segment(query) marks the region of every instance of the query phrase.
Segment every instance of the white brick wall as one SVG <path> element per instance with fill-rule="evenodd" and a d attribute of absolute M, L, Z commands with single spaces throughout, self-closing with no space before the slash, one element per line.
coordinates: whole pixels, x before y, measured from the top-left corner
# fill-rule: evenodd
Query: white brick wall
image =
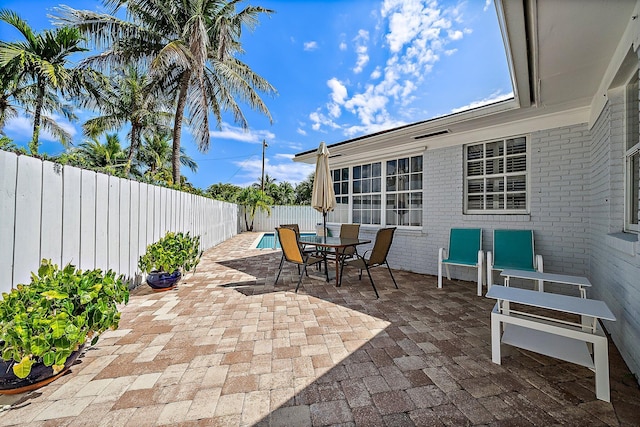
<path fill-rule="evenodd" d="M 409 257 L 401 259 L 393 266 L 431 275 L 437 274 L 437 248 L 447 245 L 449 229 L 453 227 L 478 227 L 483 229 L 483 245 L 486 251 L 492 247 L 492 231 L 497 228 L 534 229 L 536 252 L 543 255 L 545 271 L 588 276 L 594 285 L 589 297 L 605 300 L 619 320 L 604 324 L 633 373 L 640 375 L 640 262 L 640 246 L 635 235 L 621 234 L 624 224 L 624 177 L 623 92 L 609 94 L 610 103 L 590 131 L 586 124 L 534 132 L 529 139 L 530 179 L 530 215 L 463 215 L 463 146 L 427 151 L 425 155 L 425 204 L 423 233 L 407 234 L 402 243 L 409 245 Z M 475 270 L 453 266 L 451 272 L 454 278 L 475 281 Z M 500 281 L 496 273 L 494 282 Z"/>
<path fill-rule="evenodd" d="M 543 255 L 546 270 L 570 274 L 586 274 L 588 270 L 588 217 L 586 187 L 590 162 L 589 157 L 589 133 L 585 125 L 536 132 L 529 139 L 530 175 L 530 214 L 504 215 L 463 215 L 463 146 L 427 151 L 425 157 L 426 203 L 424 220 L 427 243 L 422 273 L 437 274 L 437 248 L 447 245 L 449 229 L 453 227 L 475 227 L 483 229 L 483 246 L 486 251 L 492 248 L 492 231 L 499 228 L 534 229 L 536 252 Z M 456 278 L 475 280 L 475 273 L 472 269 L 457 267 L 451 272 Z"/>
<path fill-rule="evenodd" d="M 609 93 L 609 103 L 592 129 L 592 141 L 590 149 L 591 160 L 589 170 L 590 176 L 588 192 L 590 226 L 589 231 L 590 278 L 594 285 L 592 297 L 605 300 L 617 318 L 617 322 L 607 322 L 605 325 L 629 367 L 636 375 L 640 375 L 640 244 L 631 242 L 635 236 L 621 233 L 624 225 L 624 171 L 623 167 L 624 151 L 624 140 L 622 118 L 624 113 L 623 96 L 621 92 Z"/>

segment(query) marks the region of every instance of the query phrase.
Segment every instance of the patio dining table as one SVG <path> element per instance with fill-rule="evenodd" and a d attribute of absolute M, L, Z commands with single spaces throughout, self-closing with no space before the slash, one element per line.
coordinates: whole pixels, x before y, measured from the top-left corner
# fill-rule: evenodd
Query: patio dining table
<path fill-rule="evenodd" d="M 339 272 L 341 260 L 343 255 L 341 250 L 350 247 L 356 247 L 360 245 L 371 243 L 370 239 L 349 238 L 335 237 L 319 236 L 315 235 L 307 236 L 301 235 L 298 240 L 300 244 L 315 246 L 322 254 L 326 264 L 326 249 L 329 248 L 335 249 L 335 275 L 336 286 L 340 286 L 339 279 L 340 275 Z M 329 274 L 327 269 L 326 273 L 327 277 L 327 281 L 329 281 Z"/>

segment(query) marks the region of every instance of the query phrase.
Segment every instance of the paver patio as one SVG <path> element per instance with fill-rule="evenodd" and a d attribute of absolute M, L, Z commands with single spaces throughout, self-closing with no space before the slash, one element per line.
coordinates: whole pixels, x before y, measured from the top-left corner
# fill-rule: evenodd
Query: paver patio
<path fill-rule="evenodd" d="M 444 289 L 436 289 L 437 277 L 394 271 L 400 290 L 394 288 L 385 268 L 372 270 L 381 298 L 376 300 L 366 275 L 360 283 L 355 270 L 346 271 L 341 289 L 314 278 L 305 278 L 298 294 L 294 292 L 298 269 L 288 264 L 277 286 L 273 285 L 280 257 L 280 251 L 248 249 L 258 233 L 243 233 L 206 252 L 198 269 L 173 291 L 154 294 L 146 285 L 132 291 L 130 302 L 123 310 L 120 329 L 103 334 L 96 347 L 88 349 L 69 374 L 30 394 L 1 397 L 0 425 L 103 426 L 193 425 L 214 426 L 311 426 L 334 425 L 392 426 L 431 425 L 640 425 L 640 389 L 615 348 L 610 342 L 611 404 L 595 399 L 593 373 L 586 368 L 504 346 L 502 366 L 491 363 L 490 312 L 495 301 L 476 296 L 474 283 L 446 281 Z"/>

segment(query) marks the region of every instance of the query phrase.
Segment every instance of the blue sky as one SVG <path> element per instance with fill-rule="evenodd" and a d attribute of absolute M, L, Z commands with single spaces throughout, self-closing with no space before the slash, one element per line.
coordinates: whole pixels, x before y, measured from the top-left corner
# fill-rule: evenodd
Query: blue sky
<path fill-rule="evenodd" d="M 267 143 L 265 171 L 279 182 L 288 181 L 295 185 L 313 172 L 314 166 L 296 163 L 291 160 L 296 153 L 316 148 L 322 140 L 329 144 L 511 97 L 512 88 L 494 5 L 491 0 L 444 1 L 420 0 L 353 0 L 337 1 L 254 0 L 240 4 L 259 5 L 276 11 L 271 16 L 262 15 L 259 26 L 252 32 L 243 33 L 244 61 L 276 87 L 278 95 L 264 98 L 273 118 L 273 125 L 265 117 L 245 108 L 250 128 L 248 132 L 241 130 L 228 115 L 218 128 L 211 128 L 210 150 L 201 154 L 192 142 L 188 129 L 183 130 L 183 145 L 200 166 L 197 173 L 182 171 L 195 186 L 205 189 L 213 183 L 228 182 L 243 186 L 257 181 L 261 173 L 263 138 Z M 102 10 L 102 2 L 92 0 L 3 0 L 1 7 L 14 10 L 36 30 L 52 27 L 47 16 L 56 5 L 65 4 L 78 9 Z M 31 137 L 31 125 L 25 117 L 9 122 L 4 132 L 18 143 L 26 143 Z M 66 125 L 74 134 L 74 145 L 82 142 L 81 123 L 92 116 L 91 111 L 77 111 L 80 122 Z M 10 42 L 21 38 L 6 23 L 0 23 L 0 39 Z M 64 149 L 52 140 L 43 142 L 42 150 L 54 154 Z"/>

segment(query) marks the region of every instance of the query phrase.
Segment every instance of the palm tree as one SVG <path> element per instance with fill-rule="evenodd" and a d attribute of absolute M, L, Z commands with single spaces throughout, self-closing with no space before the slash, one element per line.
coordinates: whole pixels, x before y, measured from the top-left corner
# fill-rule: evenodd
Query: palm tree
<path fill-rule="evenodd" d="M 277 186 L 275 182 L 277 181 L 277 179 L 270 176 L 268 175 L 270 174 L 265 174 L 264 179 L 264 183 L 262 179 L 263 178 L 259 178 L 257 183 L 252 184 L 253 187 L 259 189 L 263 189 L 266 193 L 270 192 L 268 190 L 270 187 Z"/>
<path fill-rule="evenodd" d="M 215 199 L 218 200 L 226 201 L 231 203 L 235 203 L 237 199 L 239 194 L 243 189 L 235 184 L 225 183 L 217 183 L 209 186 L 206 191 L 206 194 Z"/>
<path fill-rule="evenodd" d="M 275 193 L 271 195 L 274 199 L 280 205 L 291 205 L 295 204 L 296 198 L 295 191 L 291 183 L 285 181 L 278 184 L 275 189 Z"/>
<path fill-rule="evenodd" d="M 300 205 L 310 205 L 313 186 L 315 175 L 315 173 L 311 173 L 305 180 L 300 182 L 295 188 L 296 198 L 296 203 Z"/>
<path fill-rule="evenodd" d="M 77 29 L 66 27 L 45 31 L 39 34 L 34 33 L 31 27 L 15 13 L 4 8 L 0 13 L 0 20 L 10 24 L 21 33 L 25 40 L 21 42 L 8 42 L 0 41 L 0 67 L 6 67 L 14 72 L 17 79 L 17 85 L 27 86 L 21 90 L 31 92 L 33 96 L 20 99 L 30 108 L 33 108 L 33 135 L 29 147 L 32 154 L 37 154 L 39 145 L 39 135 L 42 126 L 60 139 L 63 144 L 69 141 L 70 135 L 43 113 L 57 111 L 61 112 L 70 120 L 75 118 L 68 107 L 57 100 L 58 91 L 63 94 L 79 90 L 80 77 L 68 68 L 70 55 L 87 50 L 78 46 L 84 40 Z"/>
<path fill-rule="evenodd" d="M 128 63 L 141 62 L 148 65 L 150 75 L 163 84 L 164 88 L 175 96 L 176 104 L 173 132 L 172 165 L 173 181 L 179 183 L 181 136 L 183 120 L 186 112 L 195 141 L 201 151 L 206 151 L 209 146 L 209 113 L 213 114 L 219 128 L 222 122 L 222 113 L 228 110 L 232 113 L 236 122 L 246 129 L 248 124 L 238 102 L 244 103 L 272 118 L 258 91 L 273 94 L 276 89 L 235 56 L 243 53 L 240 39 L 243 26 L 253 29 L 258 23 L 257 15 L 273 11 L 260 7 L 248 6 L 236 13 L 237 0 L 107 0 L 105 4 L 115 6 L 111 15 L 60 7 L 61 16 L 56 19 L 57 23 L 74 26 L 94 41 L 96 46 L 107 45 L 108 49 L 100 55 L 90 58 L 87 63 L 108 67 L 118 67 Z M 123 20 L 115 16 L 120 7 L 125 7 L 130 21 Z"/>
<path fill-rule="evenodd" d="M 137 156 L 137 160 L 140 165 L 147 168 L 145 175 L 154 180 L 163 182 L 171 185 L 174 184 L 173 177 L 171 173 L 172 157 L 172 149 L 170 141 L 170 137 L 168 133 L 162 134 L 154 134 L 150 136 L 144 136 L 143 142 Z M 198 164 L 187 154 L 182 146 L 180 158 L 181 165 L 188 167 L 194 174 L 198 169 Z"/>
<path fill-rule="evenodd" d="M 84 133 L 89 136 L 96 136 L 106 131 L 117 131 L 129 123 L 131 127 L 128 135 L 130 143 L 127 161 L 125 168 L 125 176 L 129 173 L 134 157 L 140 147 L 142 136 L 170 131 L 169 125 L 172 114 L 167 111 L 172 105 L 171 101 L 159 91 L 152 80 L 135 66 L 129 66 L 125 70 L 117 72 L 100 91 L 93 96 L 85 97 L 81 105 L 100 111 L 103 115 L 87 120 L 83 126 Z"/>
<path fill-rule="evenodd" d="M 259 189 L 250 186 L 243 189 L 238 196 L 237 202 L 244 207 L 244 214 L 245 224 L 247 231 L 253 231 L 253 226 L 255 215 L 259 209 L 266 212 L 269 217 L 271 213 L 270 205 L 272 205 L 274 200 Z M 248 212 L 251 223 L 249 224 L 247 217 Z"/>
<path fill-rule="evenodd" d="M 18 85 L 18 76 L 16 72 L 5 66 L 6 67 L 0 67 L 0 135 L 6 123 L 10 119 L 17 116 L 18 112 L 16 104 L 24 100 L 20 98 L 21 91 Z"/>
<path fill-rule="evenodd" d="M 126 152 L 122 149 L 118 134 L 106 134 L 104 145 L 95 136 L 81 143 L 79 147 L 75 148 L 60 156 L 62 163 L 68 163 L 76 166 L 93 169 L 102 172 L 119 176 L 124 176 L 123 172 L 126 162 L 127 156 Z"/>

